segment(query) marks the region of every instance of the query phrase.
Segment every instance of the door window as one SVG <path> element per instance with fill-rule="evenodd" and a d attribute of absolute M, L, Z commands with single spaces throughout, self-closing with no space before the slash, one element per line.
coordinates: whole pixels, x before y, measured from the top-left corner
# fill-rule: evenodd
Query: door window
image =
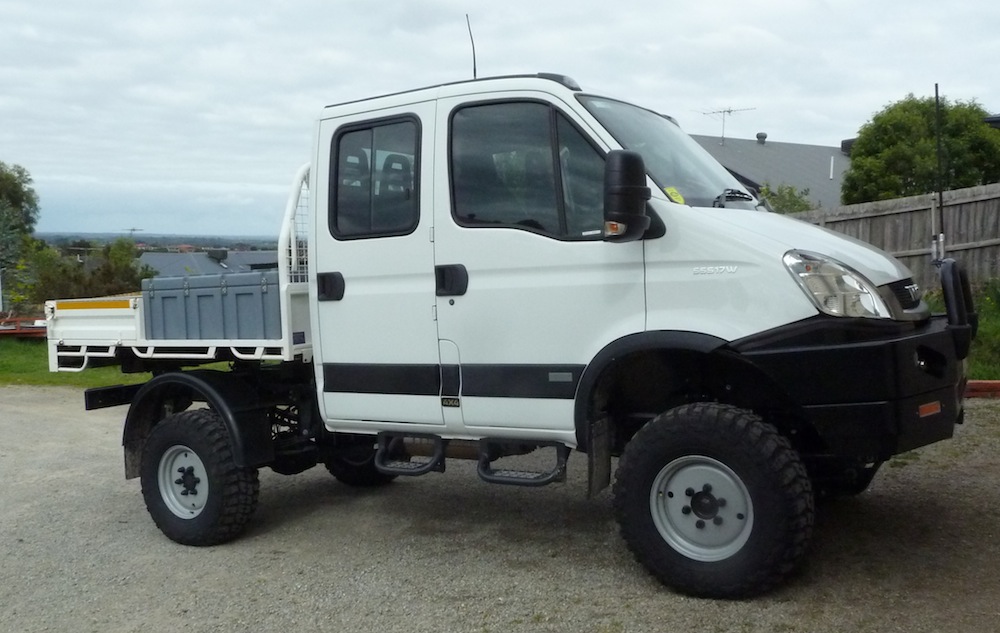
<path fill-rule="evenodd" d="M 335 238 L 346 239 L 407 234 L 415 228 L 419 217 L 417 187 L 418 124 L 412 120 L 397 120 L 362 126 L 354 126 L 334 136 L 332 151 L 330 230 Z"/>
<path fill-rule="evenodd" d="M 518 228 L 562 239 L 601 239 L 603 223 L 603 157 L 568 119 L 551 106 L 537 102 L 509 102 L 464 107 L 454 113 L 451 124 L 450 164 L 452 181 L 453 216 L 460 225 L 471 227 L 497 227 Z"/>

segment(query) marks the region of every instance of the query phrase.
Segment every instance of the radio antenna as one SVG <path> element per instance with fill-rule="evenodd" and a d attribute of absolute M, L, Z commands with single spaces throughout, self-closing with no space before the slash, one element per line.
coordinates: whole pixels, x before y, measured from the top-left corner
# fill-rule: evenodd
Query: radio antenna
<path fill-rule="evenodd" d="M 468 12 L 466 16 L 467 25 L 470 38 L 471 46 L 472 50 L 473 72 L 473 76 L 475 80 L 477 78 L 476 55 L 474 39 L 473 34 L 471 27 L 471 23 Z"/>
<path fill-rule="evenodd" d="M 735 109 L 730 107 L 724 109 L 708 112 L 703 112 L 703 114 L 708 116 L 717 115 L 721 115 L 722 119 L 722 132 L 720 144 L 724 145 L 725 139 L 725 125 L 727 116 L 732 116 L 734 113 L 755 110 L 757 108 L 741 108 Z"/>

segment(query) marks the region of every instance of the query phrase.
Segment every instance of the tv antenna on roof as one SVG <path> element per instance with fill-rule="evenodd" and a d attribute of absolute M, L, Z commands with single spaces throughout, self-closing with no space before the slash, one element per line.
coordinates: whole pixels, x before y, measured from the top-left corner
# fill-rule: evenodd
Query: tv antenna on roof
<path fill-rule="evenodd" d="M 726 117 L 732 115 L 737 112 L 739 112 L 755 110 L 757 108 L 739 108 L 737 109 L 731 107 L 727 108 L 708 112 L 701 113 L 708 116 L 715 115 L 721 115 L 722 119 L 722 131 L 720 144 L 724 144 L 725 138 L 725 129 Z"/>
<path fill-rule="evenodd" d="M 134 238 L 134 234 L 143 230 L 144 229 L 132 227 L 131 228 L 121 229 L 124 231 L 128 231 L 130 240 Z"/>

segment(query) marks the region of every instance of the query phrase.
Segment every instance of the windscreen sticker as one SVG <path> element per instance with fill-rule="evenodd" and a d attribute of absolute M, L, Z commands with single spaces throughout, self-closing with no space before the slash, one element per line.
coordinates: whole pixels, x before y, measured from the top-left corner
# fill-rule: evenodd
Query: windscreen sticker
<path fill-rule="evenodd" d="M 674 202 L 680 204 L 686 204 L 683 195 L 674 187 L 665 187 L 664 190 L 665 194 Z"/>

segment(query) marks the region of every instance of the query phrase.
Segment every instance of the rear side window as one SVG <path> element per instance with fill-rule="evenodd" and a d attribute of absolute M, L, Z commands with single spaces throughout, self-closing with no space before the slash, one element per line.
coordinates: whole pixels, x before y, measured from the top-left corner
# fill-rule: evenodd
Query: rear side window
<path fill-rule="evenodd" d="M 350 126 L 340 131 L 333 138 L 331 162 L 329 225 L 332 235 L 340 240 L 406 234 L 416 227 L 419 217 L 417 184 L 419 180 L 418 168 L 419 126 L 413 119 L 397 119 Z"/>
<path fill-rule="evenodd" d="M 562 239 L 601 239 L 603 223 L 603 156 L 567 118 L 547 103 L 527 101 L 494 103 L 464 107 L 454 112 L 451 123 L 451 168 L 453 217 L 462 226 L 518 228 Z"/>

